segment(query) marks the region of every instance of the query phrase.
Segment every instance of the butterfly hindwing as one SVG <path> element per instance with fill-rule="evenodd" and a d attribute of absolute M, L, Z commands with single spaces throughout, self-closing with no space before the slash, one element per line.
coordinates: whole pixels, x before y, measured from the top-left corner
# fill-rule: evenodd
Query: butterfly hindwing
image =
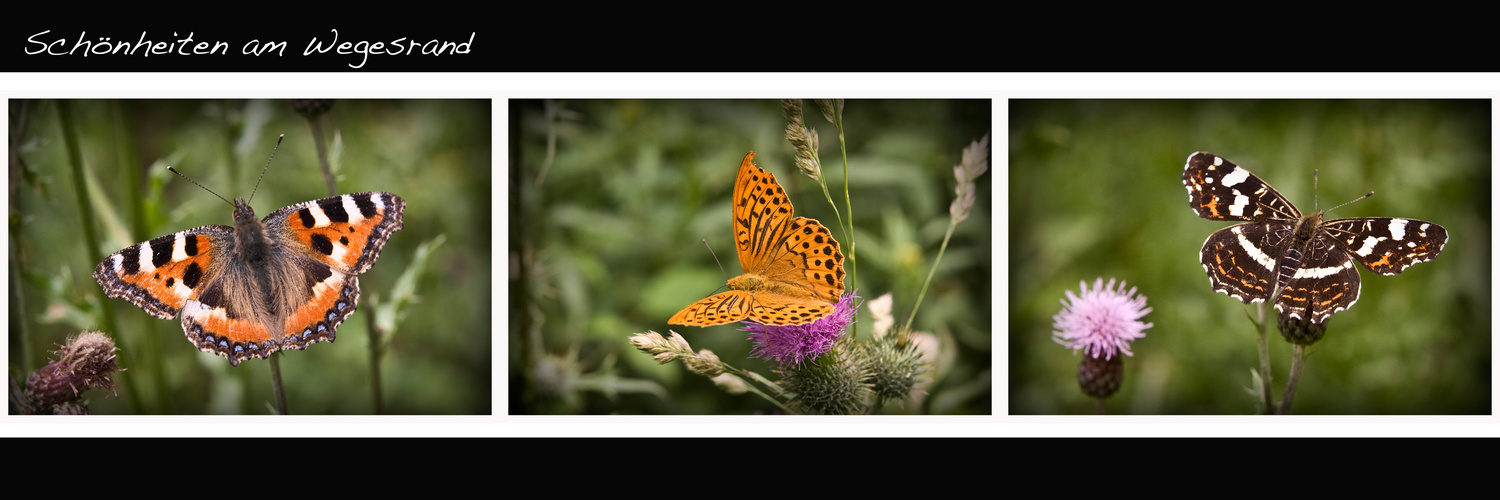
<path fill-rule="evenodd" d="M 750 292 L 739 290 L 730 290 L 700 300 L 681 310 L 670 319 L 668 323 L 690 326 L 710 326 L 733 322 L 745 319 L 750 313 L 753 303 Z"/>
<path fill-rule="evenodd" d="M 1277 260 L 1259 249 L 1266 248 L 1279 248 L 1291 233 L 1289 229 L 1262 223 L 1248 223 L 1232 226 L 1212 233 L 1205 242 L 1200 253 L 1201 264 L 1209 276 L 1213 290 L 1223 293 L 1247 303 L 1260 302 L 1269 298 L 1277 280 Z"/>
<path fill-rule="evenodd" d="M 765 325 L 793 325 L 807 323 L 827 315 L 834 310 L 834 305 L 822 300 L 801 298 L 770 294 L 756 294 L 747 319 Z"/>
<path fill-rule="evenodd" d="M 811 296 L 823 301 L 836 302 L 844 291 L 843 283 L 844 271 L 842 265 L 843 256 L 838 245 L 827 228 L 815 220 L 803 217 L 796 217 L 790 221 L 781 240 L 758 273 L 769 279 L 803 290 Z"/>

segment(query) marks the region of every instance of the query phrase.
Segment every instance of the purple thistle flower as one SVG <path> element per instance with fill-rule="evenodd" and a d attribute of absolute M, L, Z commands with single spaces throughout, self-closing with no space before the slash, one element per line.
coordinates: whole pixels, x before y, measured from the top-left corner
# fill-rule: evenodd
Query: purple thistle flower
<path fill-rule="evenodd" d="M 1062 300 L 1063 310 L 1054 316 L 1053 340 L 1076 351 L 1083 349 L 1088 356 L 1107 360 L 1121 352 L 1128 356 L 1133 355 L 1128 348 L 1131 341 L 1145 336 L 1144 331 L 1153 324 L 1138 321 L 1152 309 L 1146 306 L 1146 296 L 1135 297 L 1136 288 L 1125 289 L 1125 282 L 1121 281 L 1117 290 L 1113 278 L 1105 286 L 1102 278 L 1097 278 L 1093 290 L 1080 280 L 1081 295 L 1076 295 L 1070 290 L 1066 291 L 1067 300 Z"/>
<path fill-rule="evenodd" d="M 843 336 L 844 330 L 854 317 L 857 307 L 854 303 L 855 295 L 850 293 L 837 302 L 832 313 L 808 323 L 797 325 L 764 325 L 746 320 L 741 331 L 749 332 L 748 339 L 755 343 L 749 357 L 773 360 L 784 366 L 800 364 L 804 362 L 816 360 L 818 356 L 834 347 L 836 341 Z"/>

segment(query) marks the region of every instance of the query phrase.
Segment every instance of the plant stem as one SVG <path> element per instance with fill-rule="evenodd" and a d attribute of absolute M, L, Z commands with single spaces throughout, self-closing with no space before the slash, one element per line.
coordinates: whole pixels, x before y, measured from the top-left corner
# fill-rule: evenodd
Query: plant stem
<path fill-rule="evenodd" d="M 1306 346 L 1301 344 L 1294 344 L 1293 349 L 1293 362 L 1285 391 L 1279 413 L 1285 415 L 1289 413 L 1294 397 L 1297 385 L 1300 378 L 1300 374 L 1303 369 L 1306 352 Z"/>
<path fill-rule="evenodd" d="M 101 262 L 105 257 L 98 253 L 100 239 L 95 228 L 94 213 L 88 201 L 88 188 L 85 180 L 77 132 L 73 124 L 70 100 L 59 100 L 55 102 L 68 161 L 74 184 L 73 189 L 84 235 L 85 249 L 92 262 Z M 101 287 L 94 287 L 100 303 L 103 317 L 101 331 L 118 331 L 105 290 Z M 121 386 L 120 391 L 126 393 L 131 407 L 137 411 L 142 407 L 137 391 Z M 123 335 L 116 335 L 114 340 L 121 353 L 130 353 Z M 120 381 L 122 386 L 131 384 L 128 377 L 121 377 Z"/>
<path fill-rule="evenodd" d="M 753 384 L 764 379 L 751 373 L 741 370 L 721 361 L 719 364 L 720 368 L 726 372 L 736 376 L 745 381 L 747 390 L 751 391 L 774 404 L 780 409 L 787 414 L 796 414 L 796 412 L 787 407 L 780 401 L 776 398 L 769 395 L 756 388 Z M 780 394 L 779 387 L 772 385 L 768 388 Z"/>
<path fill-rule="evenodd" d="M 958 219 L 950 217 L 950 224 L 946 231 L 937 256 L 926 278 L 911 312 L 905 324 L 902 329 L 902 336 L 910 331 L 912 323 L 920 307 L 937 268 L 945 252 L 948 243 L 958 224 Z"/>
<path fill-rule="evenodd" d="M 278 414 L 281 415 L 288 415 L 288 410 L 279 367 L 279 359 L 281 355 L 281 351 L 273 352 L 269 359 L 273 390 L 273 394 L 276 401 Z"/>
<path fill-rule="evenodd" d="M 1261 386 L 1264 403 L 1264 413 L 1270 415 L 1276 407 L 1271 390 L 1272 380 L 1267 335 L 1267 320 L 1266 316 L 1269 300 L 1260 303 L 1257 309 L 1259 317 L 1257 322 L 1258 326 L 1257 338 L 1259 359 L 1260 363 Z"/>

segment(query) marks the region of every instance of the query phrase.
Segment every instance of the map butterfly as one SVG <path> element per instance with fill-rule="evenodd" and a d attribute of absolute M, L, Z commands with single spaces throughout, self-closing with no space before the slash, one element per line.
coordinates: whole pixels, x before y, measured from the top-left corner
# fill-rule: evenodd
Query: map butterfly
<path fill-rule="evenodd" d="M 1190 208 L 1200 217 L 1211 220 L 1249 221 L 1213 232 L 1201 248 L 1200 259 L 1214 290 L 1249 303 L 1267 301 L 1279 284 L 1281 292 L 1273 303 L 1283 317 L 1322 325 L 1332 314 L 1351 307 L 1360 296 L 1360 276 L 1352 262 L 1357 261 L 1371 271 L 1383 275 L 1396 275 L 1416 263 L 1430 261 L 1439 255 L 1449 238 L 1446 229 L 1435 223 L 1411 219 L 1380 217 L 1363 217 L 1323 220 L 1323 211 L 1304 215 L 1272 187 L 1248 171 L 1212 153 L 1197 152 L 1188 157 L 1183 174 L 1183 183 L 1188 192 Z"/>

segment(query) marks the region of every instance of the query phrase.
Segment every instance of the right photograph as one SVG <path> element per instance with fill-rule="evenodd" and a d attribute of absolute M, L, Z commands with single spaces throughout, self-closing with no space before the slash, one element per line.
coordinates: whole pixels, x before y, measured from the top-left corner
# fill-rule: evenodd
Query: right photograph
<path fill-rule="evenodd" d="M 1327 414 L 1332 415 L 1491 415 L 1491 100 L 1307 100 L 1031 100 L 1009 100 L 1008 183 L 1008 409 L 1014 415 L 1132 414 L 1147 415 Z"/>

